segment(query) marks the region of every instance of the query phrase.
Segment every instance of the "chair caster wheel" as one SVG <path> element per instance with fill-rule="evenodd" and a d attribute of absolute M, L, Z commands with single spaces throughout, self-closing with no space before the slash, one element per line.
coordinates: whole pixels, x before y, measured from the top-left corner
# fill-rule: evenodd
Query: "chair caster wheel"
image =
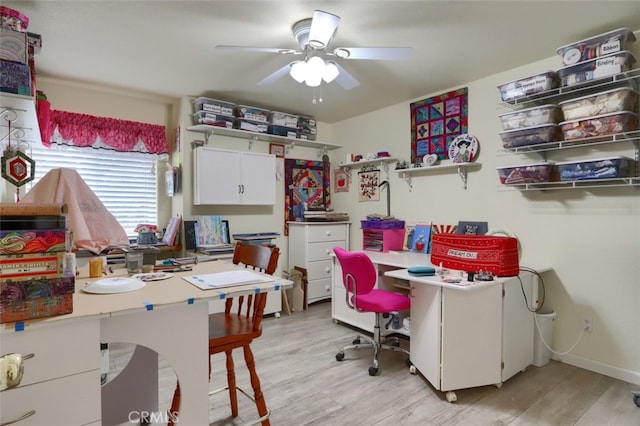
<path fill-rule="evenodd" d="M 379 368 L 377 367 L 371 366 L 368 371 L 370 376 L 375 376 L 379 374 Z"/>
<path fill-rule="evenodd" d="M 352 344 L 359 344 L 361 343 L 361 339 L 359 337 L 355 339 L 352 342 Z"/>
<path fill-rule="evenodd" d="M 341 361 L 343 360 L 345 355 L 344 352 L 340 352 L 336 354 L 335 357 L 337 361 Z"/>
<path fill-rule="evenodd" d="M 446 398 L 448 402 L 452 403 L 457 401 L 457 396 L 455 392 L 451 391 L 450 391 L 446 393 Z"/>

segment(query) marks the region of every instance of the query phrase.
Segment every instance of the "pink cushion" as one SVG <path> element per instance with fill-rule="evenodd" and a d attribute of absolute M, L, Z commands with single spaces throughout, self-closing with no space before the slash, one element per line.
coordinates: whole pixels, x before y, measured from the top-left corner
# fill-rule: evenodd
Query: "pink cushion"
<path fill-rule="evenodd" d="M 370 292 L 356 296 L 356 305 L 359 310 L 369 311 L 376 313 L 381 313 L 404 310 L 410 308 L 410 298 L 404 295 L 388 291 L 374 289 Z"/>

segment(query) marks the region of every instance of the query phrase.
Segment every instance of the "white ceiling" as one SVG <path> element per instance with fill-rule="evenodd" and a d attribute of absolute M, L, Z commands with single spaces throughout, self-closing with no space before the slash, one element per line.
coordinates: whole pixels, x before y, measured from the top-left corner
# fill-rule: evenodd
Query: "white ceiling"
<path fill-rule="evenodd" d="M 640 1 L 437 1 L 275 1 L 136 1 L 132 0 L 114 1 L 20 1 L 2 0 L 4 5 L 21 11 L 30 18 L 29 31 L 43 35 L 43 49 L 35 61 L 39 75 L 128 89 L 171 97 L 206 96 L 283 111 L 314 114 L 320 121 L 331 123 L 394 104 L 416 98 L 555 55 L 557 47 L 621 27 L 637 30 L 640 26 Z M 314 94 L 323 98 L 323 103 L 313 105 L 314 90 L 296 82 L 287 75 L 270 86 L 256 86 L 257 82 L 292 60 L 291 56 L 268 53 L 221 51 L 213 47 L 219 44 L 290 48 L 298 48 L 290 30 L 294 22 L 311 16 L 314 9 L 324 10 L 342 17 L 331 47 L 413 47 L 414 55 L 411 61 L 384 61 L 344 60 L 340 62 L 361 84 L 348 92 L 335 83 L 325 84 Z"/>

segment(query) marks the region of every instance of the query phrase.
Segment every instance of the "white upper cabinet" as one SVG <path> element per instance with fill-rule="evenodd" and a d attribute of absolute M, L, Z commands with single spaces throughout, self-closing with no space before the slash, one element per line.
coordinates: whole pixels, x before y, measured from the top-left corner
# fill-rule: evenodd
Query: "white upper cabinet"
<path fill-rule="evenodd" d="M 193 150 L 194 191 L 193 200 L 194 205 L 275 205 L 276 170 L 275 155 L 249 152 L 242 152 L 204 147 L 200 147 Z"/>

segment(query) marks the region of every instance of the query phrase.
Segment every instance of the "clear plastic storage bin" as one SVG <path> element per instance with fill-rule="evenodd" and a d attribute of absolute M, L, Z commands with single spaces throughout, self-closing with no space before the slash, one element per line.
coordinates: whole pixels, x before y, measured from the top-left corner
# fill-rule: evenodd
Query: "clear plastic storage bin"
<path fill-rule="evenodd" d="M 617 178 L 628 177 L 632 175 L 634 171 L 633 163 L 630 158 L 618 156 L 619 157 L 613 157 L 589 160 L 561 162 L 556 163 L 560 180 L 568 181 Z"/>
<path fill-rule="evenodd" d="M 617 53 L 578 63 L 574 65 L 562 68 L 557 71 L 562 87 L 574 86 L 583 83 L 587 83 L 597 79 L 604 78 L 625 72 L 630 70 L 636 61 L 635 57 L 628 51 L 622 51 Z"/>
<path fill-rule="evenodd" d="M 499 175 L 500 183 L 504 185 L 513 185 L 529 183 L 539 183 L 548 182 L 555 180 L 553 172 L 554 168 L 554 164 L 550 162 L 539 163 L 499 167 L 497 169 Z"/>
<path fill-rule="evenodd" d="M 571 65 L 598 57 L 607 55 L 625 50 L 628 44 L 636 40 L 634 33 L 625 27 L 601 34 L 573 43 L 558 48 L 556 52 L 562 59 L 563 65 Z"/>
<path fill-rule="evenodd" d="M 521 97 L 534 95 L 538 93 L 543 92 L 559 87 L 559 78 L 556 72 L 552 71 L 548 71 L 543 73 L 504 83 L 497 86 L 501 94 L 501 99 L 504 101 L 512 100 Z"/>
<path fill-rule="evenodd" d="M 565 120 L 573 120 L 605 114 L 624 111 L 637 111 L 636 107 L 638 98 L 638 93 L 630 87 L 621 87 L 618 88 L 561 102 L 557 105 L 561 108 Z"/>
<path fill-rule="evenodd" d="M 563 136 L 560 126 L 556 124 L 544 124 L 546 125 L 535 126 L 507 131 L 499 132 L 504 148 L 512 148 L 524 146 L 535 145 L 554 142 L 562 140 Z"/>
<path fill-rule="evenodd" d="M 560 124 L 565 140 L 571 140 L 587 138 L 599 136 L 604 136 L 636 130 L 638 122 L 638 118 L 637 114 L 627 111 L 613 113 L 562 122 Z"/>
<path fill-rule="evenodd" d="M 498 116 L 505 131 L 547 124 L 557 124 L 563 120 L 562 110 L 556 105 L 548 104 L 506 113 L 500 114 Z"/>

